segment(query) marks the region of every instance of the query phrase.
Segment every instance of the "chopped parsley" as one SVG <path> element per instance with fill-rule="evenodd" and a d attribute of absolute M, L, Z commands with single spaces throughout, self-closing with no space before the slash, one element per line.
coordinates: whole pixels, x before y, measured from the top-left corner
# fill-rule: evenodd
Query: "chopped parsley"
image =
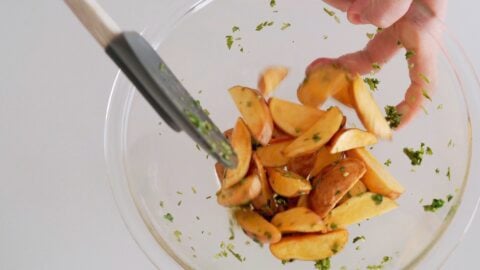
<path fill-rule="evenodd" d="M 324 7 L 323 9 L 326 14 L 334 18 L 337 23 L 340 23 L 340 20 L 334 11 L 328 9 Z"/>
<path fill-rule="evenodd" d="M 161 208 L 164 208 L 164 202 L 162 201 L 160 201 L 159 204 Z"/>
<path fill-rule="evenodd" d="M 234 251 L 234 245 L 230 243 L 226 246 L 226 250 L 232 254 L 235 258 L 241 262 L 245 261 L 246 259 L 246 258 L 241 256 L 240 254 Z"/>
<path fill-rule="evenodd" d="M 381 66 L 377 63 L 373 63 L 372 66 L 372 68 L 376 71 L 380 70 L 381 68 Z"/>
<path fill-rule="evenodd" d="M 407 52 L 405 54 L 405 58 L 408 60 L 416 54 L 415 52 L 411 50 L 407 50 Z"/>
<path fill-rule="evenodd" d="M 183 193 L 179 191 L 177 191 L 175 192 L 179 195 L 183 195 Z"/>
<path fill-rule="evenodd" d="M 282 265 L 287 265 L 285 264 L 290 263 L 294 262 L 294 259 L 289 259 L 291 260 L 283 260 L 281 261 Z"/>
<path fill-rule="evenodd" d="M 331 225 L 330 223 L 330 227 L 333 231 L 334 230 L 338 228 L 338 225 L 334 223 L 332 223 Z"/>
<path fill-rule="evenodd" d="M 443 207 L 445 203 L 443 199 L 433 199 L 431 204 L 429 205 L 423 205 L 424 211 L 429 212 L 435 212 L 439 209 Z"/>
<path fill-rule="evenodd" d="M 286 206 L 288 203 L 286 198 L 278 195 L 276 195 L 275 197 L 274 195 L 274 200 L 277 205 L 282 206 Z"/>
<path fill-rule="evenodd" d="M 354 238 L 352 242 L 353 243 L 355 243 L 359 241 L 365 241 L 366 240 L 365 236 L 358 236 Z"/>
<path fill-rule="evenodd" d="M 436 174 L 439 174 L 440 172 L 439 168 L 436 168 L 435 171 Z"/>
<path fill-rule="evenodd" d="M 230 233 L 229 240 L 234 240 L 235 238 L 234 227 L 233 229 L 234 223 L 233 219 L 230 219 L 229 222 L 229 231 Z"/>
<path fill-rule="evenodd" d="M 235 32 L 240 31 L 240 28 L 237 26 L 233 26 L 232 28 L 232 32 Z"/>
<path fill-rule="evenodd" d="M 366 33 L 367 38 L 371 40 L 374 38 L 375 34 L 373 33 Z"/>
<path fill-rule="evenodd" d="M 272 8 L 276 6 L 276 0 L 270 0 L 270 7 L 272 7 Z"/>
<path fill-rule="evenodd" d="M 392 162 L 390 159 L 387 159 L 384 163 L 385 166 L 390 166 Z"/>
<path fill-rule="evenodd" d="M 281 27 L 281 30 L 285 30 L 290 27 L 291 27 L 291 23 L 283 23 Z"/>
<path fill-rule="evenodd" d="M 453 199 L 453 195 L 449 194 L 448 196 L 447 194 L 447 202 L 449 202 Z"/>
<path fill-rule="evenodd" d="M 175 230 L 173 234 L 174 234 L 175 237 L 178 242 L 181 242 L 182 232 L 178 231 L 179 230 Z"/>
<path fill-rule="evenodd" d="M 174 218 L 171 213 L 168 213 L 163 216 L 164 218 L 165 219 L 171 222 L 173 222 Z"/>
<path fill-rule="evenodd" d="M 438 110 L 444 109 L 443 108 L 443 104 L 439 104 L 436 108 Z"/>
<path fill-rule="evenodd" d="M 262 29 L 268 26 L 271 26 L 275 23 L 272 21 L 265 21 L 261 23 L 256 26 L 256 31 L 259 31 L 264 30 Z"/>
<path fill-rule="evenodd" d="M 364 81 L 366 83 L 369 85 L 371 91 L 373 91 L 377 90 L 377 87 L 380 82 L 378 79 L 374 78 L 365 78 Z"/>
<path fill-rule="evenodd" d="M 316 133 L 312 136 L 312 140 L 315 142 L 317 142 L 321 140 L 321 138 L 319 134 L 320 133 Z"/>
<path fill-rule="evenodd" d="M 180 200 L 179 202 L 178 200 L 177 206 L 181 206 L 182 202 L 182 200 Z"/>
<path fill-rule="evenodd" d="M 454 144 L 452 139 L 450 139 L 447 146 L 449 147 L 453 147 L 456 145 Z"/>
<path fill-rule="evenodd" d="M 232 49 L 231 48 L 234 42 L 234 39 L 232 35 L 228 35 L 224 38 L 226 38 L 226 44 L 228 48 L 228 49 Z"/>
<path fill-rule="evenodd" d="M 425 155 L 425 151 L 427 155 L 431 155 L 434 153 L 433 152 L 430 147 L 427 147 L 425 150 L 425 144 L 423 143 L 421 143 L 420 148 L 419 150 L 415 150 L 411 148 L 404 148 L 403 151 L 408 158 L 410 159 L 411 163 L 411 165 L 416 166 L 417 166 L 421 165 L 423 158 L 424 153 Z"/>
<path fill-rule="evenodd" d="M 197 192 L 196 188 L 192 186 L 191 188 L 193 193 L 194 194 L 198 193 Z"/>
<path fill-rule="evenodd" d="M 393 259 L 391 258 L 393 257 L 388 256 L 384 256 L 382 259 L 381 263 L 377 265 L 368 265 L 367 268 L 369 270 L 378 270 L 383 269 L 384 265 Z"/>
<path fill-rule="evenodd" d="M 383 201 L 383 196 L 379 194 L 373 194 L 371 197 L 371 198 L 375 203 L 376 205 L 380 205 Z"/>
<path fill-rule="evenodd" d="M 386 113 L 386 115 L 385 119 L 388 121 L 391 128 L 397 128 L 400 124 L 402 116 L 396 109 L 396 107 L 390 105 L 386 105 L 384 109 Z"/>
<path fill-rule="evenodd" d="M 422 73 L 419 73 L 419 77 L 423 80 L 428 84 L 430 84 L 430 81 L 428 77 Z"/>
<path fill-rule="evenodd" d="M 422 89 L 422 95 L 429 100 L 432 101 L 432 99 L 429 95 L 426 89 Z"/>
<path fill-rule="evenodd" d="M 451 180 L 451 169 L 452 168 L 448 167 L 446 175 L 449 181 Z"/>
<path fill-rule="evenodd" d="M 331 267 L 330 258 L 326 258 L 321 260 L 316 261 L 314 267 L 318 270 L 329 270 Z"/>

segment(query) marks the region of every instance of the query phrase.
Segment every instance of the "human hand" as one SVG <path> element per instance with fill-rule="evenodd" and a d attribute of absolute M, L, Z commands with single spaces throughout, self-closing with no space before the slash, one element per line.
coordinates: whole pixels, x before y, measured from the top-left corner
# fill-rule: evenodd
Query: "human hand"
<path fill-rule="evenodd" d="M 402 115 L 400 127 L 408 123 L 417 113 L 425 100 L 430 98 L 436 87 L 436 56 L 438 48 L 437 40 L 441 34 L 441 30 L 436 19 L 444 17 L 446 9 L 446 0 L 323 0 L 329 4 L 347 13 L 348 20 L 354 24 L 372 24 L 382 29 L 368 43 L 364 49 L 353 53 L 347 54 L 335 59 L 327 58 L 320 58 L 312 62 L 307 69 L 307 74 L 320 65 L 336 63 L 355 73 L 365 74 L 376 71 L 373 66 L 377 64 L 381 66 L 390 60 L 399 50 L 403 46 L 407 51 L 406 55 L 411 83 L 406 92 L 403 100 L 396 106 L 398 112 Z"/>

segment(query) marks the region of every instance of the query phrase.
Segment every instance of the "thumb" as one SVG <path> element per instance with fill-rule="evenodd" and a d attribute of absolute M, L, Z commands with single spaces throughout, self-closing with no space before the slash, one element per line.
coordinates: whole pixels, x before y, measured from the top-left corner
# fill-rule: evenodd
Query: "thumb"
<path fill-rule="evenodd" d="M 413 0 L 357 0 L 348 8 L 347 14 L 349 21 L 354 24 L 372 24 L 381 28 L 387 28 L 393 24 L 406 14 Z"/>

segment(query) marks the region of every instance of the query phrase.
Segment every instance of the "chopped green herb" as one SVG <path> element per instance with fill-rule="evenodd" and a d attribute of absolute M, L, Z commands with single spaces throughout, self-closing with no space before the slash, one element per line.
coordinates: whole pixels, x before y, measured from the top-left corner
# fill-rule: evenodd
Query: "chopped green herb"
<path fill-rule="evenodd" d="M 302 130 L 301 129 L 297 127 L 296 129 L 295 127 L 295 133 L 300 134 Z"/>
<path fill-rule="evenodd" d="M 425 144 L 423 143 L 421 143 L 420 148 L 419 150 L 414 150 L 411 148 L 404 148 L 403 151 L 411 161 L 411 165 L 416 166 L 417 166 L 421 165 L 423 158 L 423 154 L 424 156 L 426 150 L 427 154 L 428 155 L 434 154 L 433 153 L 431 149 L 432 148 L 427 147 L 427 148 L 425 151 Z"/>
<path fill-rule="evenodd" d="M 231 49 L 232 46 L 234 42 L 233 36 L 229 35 L 227 35 L 226 38 L 226 44 L 229 50 L 230 49 Z"/>
<path fill-rule="evenodd" d="M 265 21 L 261 23 L 256 26 L 256 31 L 260 31 L 264 28 L 268 26 L 271 26 L 275 23 L 272 21 Z"/>
<path fill-rule="evenodd" d="M 341 166 L 339 170 L 340 170 L 340 172 L 344 173 L 345 171 L 345 167 L 343 166 Z"/>
<path fill-rule="evenodd" d="M 272 8 L 276 6 L 276 1 L 274 0 L 270 0 L 270 7 L 272 7 Z"/>
<path fill-rule="evenodd" d="M 323 9 L 325 13 L 326 13 L 330 16 L 335 16 L 336 15 L 335 12 L 324 7 L 324 9 Z"/>
<path fill-rule="evenodd" d="M 448 167 L 446 175 L 449 181 L 451 180 L 451 171 L 450 167 Z"/>
<path fill-rule="evenodd" d="M 360 246 L 358 246 L 354 249 L 358 251 L 359 249 L 360 251 Z"/>
<path fill-rule="evenodd" d="M 444 206 L 444 202 L 445 203 L 443 199 L 433 199 L 431 204 L 429 205 L 423 205 L 424 211 L 431 212 L 435 212 L 439 209 Z"/>
<path fill-rule="evenodd" d="M 281 30 L 285 30 L 290 27 L 291 27 L 291 23 L 283 23 L 281 29 Z"/>
<path fill-rule="evenodd" d="M 229 219 L 229 231 L 230 233 L 229 240 L 233 240 L 235 239 L 235 235 L 233 225 L 234 227 L 234 223 L 233 219 Z"/>
<path fill-rule="evenodd" d="M 381 66 L 377 63 L 373 63 L 372 66 L 373 69 L 377 71 L 381 69 Z"/>
<path fill-rule="evenodd" d="M 181 242 L 182 232 L 178 231 L 179 230 L 175 230 L 173 234 L 174 234 L 175 237 L 178 242 Z"/>
<path fill-rule="evenodd" d="M 426 89 L 422 89 L 422 93 L 424 97 L 431 101 L 432 101 L 432 99 L 429 95 Z"/>
<path fill-rule="evenodd" d="M 390 159 L 387 159 L 384 163 L 385 166 L 390 166 L 392 162 Z"/>
<path fill-rule="evenodd" d="M 294 259 L 289 259 L 291 260 L 283 260 L 281 261 L 282 265 L 286 265 L 285 264 L 294 262 Z"/>
<path fill-rule="evenodd" d="M 374 38 L 375 34 L 373 33 L 366 33 L 367 38 L 371 40 L 372 39 Z"/>
<path fill-rule="evenodd" d="M 200 146 L 197 144 L 195 145 L 198 151 L 201 151 Z"/>
<path fill-rule="evenodd" d="M 198 216 L 195 217 L 197 218 L 195 219 L 200 220 L 200 217 Z"/>
<path fill-rule="evenodd" d="M 325 40 L 328 39 L 328 35 L 323 35 L 323 39 Z"/>
<path fill-rule="evenodd" d="M 314 267 L 318 270 L 329 270 L 331 267 L 330 258 L 326 258 L 321 260 L 316 261 Z"/>
<path fill-rule="evenodd" d="M 444 109 L 443 108 L 443 104 L 439 104 L 436 108 L 438 110 Z"/>
<path fill-rule="evenodd" d="M 398 113 L 398 112 L 394 106 L 387 105 L 384 109 L 386 113 L 386 115 L 385 119 L 388 121 L 391 128 L 397 128 L 400 124 L 402 116 L 402 114 Z"/>
<path fill-rule="evenodd" d="M 164 202 L 162 201 L 160 201 L 159 204 L 161 208 L 164 208 Z"/>
<path fill-rule="evenodd" d="M 426 108 L 422 105 L 421 108 L 426 115 L 430 115 L 429 114 Z"/>
<path fill-rule="evenodd" d="M 288 203 L 286 198 L 278 195 L 276 195 L 275 194 L 274 199 L 277 205 L 282 206 L 286 206 Z"/>
<path fill-rule="evenodd" d="M 453 195 L 449 194 L 448 196 L 447 194 L 447 202 L 449 202 L 453 199 Z"/>
<path fill-rule="evenodd" d="M 419 77 L 423 80 L 428 84 L 430 83 L 430 81 L 428 77 L 422 73 L 419 73 Z"/>
<path fill-rule="evenodd" d="M 440 172 L 439 168 L 436 168 L 435 171 L 436 174 L 439 174 Z"/>
<path fill-rule="evenodd" d="M 455 144 L 454 144 L 452 139 L 450 139 L 447 146 L 450 147 L 454 147 Z"/>
<path fill-rule="evenodd" d="M 338 225 L 334 223 L 332 223 L 331 225 L 330 223 L 330 227 L 333 231 L 334 230 L 338 228 Z"/>
<path fill-rule="evenodd" d="M 314 142 L 317 142 L 321 140 L 321 138 L 319 134 L 317 133 L 315 133 L 312 138 Z"/>
<path fill-rule="evenodd" d="M 241 262 L 245 261 L 246 259 L 247 258 L 243 257 L 238 253 L 234 251 L 234 245 L 232 244 L 228 244 L 226 247 L 227 251 L 231 253 L 235 258 Z"/>
<path fill-rule="evenodd" d="M 232 32 L 235 32 L 240 31 L 240 28 L 237 26 L 233 26 L 232 28 Z"/>
<path fill-rule="evenodd" d="M 352 243 L 355 243 L 359 241 L 365 241 L 366 240 L 365 236 L 358 236 L 354 238 Z"/>
<path fill-rule="evenodd" d="M 377 90 L 377 87 L 380 82 L 378 79 L 374 78 L 365 78 L 364 81 L 366 83 L 369 85 L 371 91 L 373 91 Z"/>
<path fill-rule="evenodd" d="M 379 270 L 383 269 L 383 265 L 368 265 L 367 268 L 369 270 Z"/>
<path fill-rule="evenodd" d="M 422 197 L 419 201 L 419 203 L 423 203 L 424 199 Z"/>
<path fill-rule="evenodd" d="M 407 50 L 407 52 L 405 54 L 405 58 L 408 60 L 416 54 L 415 52 L 411 50 Z"/>
<path fill-rule="evenodd" d="M 335 242 L 333 246 L 332 245 L 331 250 L 333 253 L 334 254 L 338 253 L 338 251 L 339 247 L 337 242 Z"/>
<path fill-rule="evenodd" d="M 176 191 L 177 194 L 182 195 L 183 195 L 183 193 L 179 191 Z"/>
<path fill-rule="evenodd" d="M 211 199 L 212 196 L 208 196 L 204 199 L 208 199 L 206 200 Z"/>
<path fill-rule="evenodd" d="M 182 202 L 182 200 L 180 200 L 179 202 L 178 200 L 177 206 L 181 206 Z"/>
<path fill-rule="evenodd" d="M 196 188 L 192 186 L 191 189 L 193 194 L 196 194 L 197 192 Z"/>
<path fill-rule="evenodd" d="M 173 222 L 174 218 L 171 214 L 172 213 L 168 213 L 163 216 L 164 218 L 165 219 L 171 222 Z"/>
<path fill-rule="evenodd" d="M 383 196 L 379 194 L 373 194 L 371 197 L 371 198 L 375 203 L 376 205 L 380 205 L 383 201 Z"/>
<path fill-rule="evenodd" d="M 426 149 L 426 154 L 429 155 L 433 155 L 433 152 L 431 148 L 427 146 Z"/>

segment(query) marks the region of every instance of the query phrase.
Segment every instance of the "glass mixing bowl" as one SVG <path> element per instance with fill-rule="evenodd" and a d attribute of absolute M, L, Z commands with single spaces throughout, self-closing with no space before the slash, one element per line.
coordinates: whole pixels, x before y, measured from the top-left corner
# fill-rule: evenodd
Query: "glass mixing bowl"
<path fill-rule="evenodd" d="M 382 162 L 390 158 L 392 163 L 389 169 L 408 190 L 399 200 L 400 208 L 388 214 L 350 227 L 350 240 L 345 250 L 331 259 L 333 269 L 364 269 L 369 265 L 378 265 L 386 255 L 393 259 L 384 265 L 384 269 L 438 269 L 464 235 L 476 208 L 480 190 L 480 169 L 472 164 L 480 164 L 478 138 L 480 118 L 479 85 L 472 68 L 459 46 L 446 30 L 438 44 L 440 51 L 438 58 L 438 88 L 431 102 L 426 101 L 425 110 L 409 126 L 395 133 L 393 142 L 380 142 L 372 151 Z M 196 148 L 194 143 L 185 135 L 172 132 L 162 121 L 123 75 L 119 74 L 115 81 L 109 103 L 105 131 L 105 148 L 113 192 L 124 220 L 139 246 L 158 269 L 313 269 L 313 262 L 297 262 L 283 265 L 269 253 L 268 246 L 261 247 L 248 239 L 238 227 L 234 229 L 235 239 L 230 240 L 229 210 L 216 204 L 215 193 L 219 186 L 213 169 L 214 161 Z M 303 78 L 306 65 L 319 56 L 333 57 L 362 48 L 368 40 L 366 34 L 375 32 L 375 27 L 350 25 L 342 14 L 337 13 L 338 21 L 324 12 L 325 3 L 317 0 L 279 1 L 273 9 L 267 1 L 249 0 L 226 0 L 210 1 L 177 0 L 173 1 L 159 1 L 160 12 L 157 20 L 143 33 L 191 92 L 210 112 L 212 118 L 222 130 L 232 127 L 239 114 L 227 92 L 228 87 L 238 84 L 255 87 L 258 74 L 268 65 L 284 65 L 290 67 L 290 73 L 275 94 L 279 97 L 296 101 L 296 88 Z M 408 85 L 408 71 L 403 52 L 399 54 L 376 75 L 382 83 L 374 94 L 381 107 L 398 102 Z M 433 149 L 433 155 L 425 157 L 422 166 L 414 169 L 402 151 L 404 147 L 418 148 L 422 141 Z M 425 212 L 422 205 L 430 203 L 433 198 L 446 198 L 450 193 L 454 198 L 436 213 Z M 230 254 L 226 258 L 217 256 L 222 242 L 234 245 L 236 251 L 247 259 L 242 262 Z M 352 125 L 359 125 L 352 110 L 341 107 Z M 256 26 L 263 21 L 274 21 L 273 25 L 256 32 Z M 351 239 L 360 235 L 366 236 L 366 241 L 353 244 Z M 233 35 L 233 44 L 230 50 L 226 44 L 226 35 Z M 168 212 L 173 216 L 173 223 L 164 217 Z M 282 30 L 283 23 L 290 23 L 291 27 Z M 240 31 L 232 33 L 232 26 L 238 26 Z"/>

